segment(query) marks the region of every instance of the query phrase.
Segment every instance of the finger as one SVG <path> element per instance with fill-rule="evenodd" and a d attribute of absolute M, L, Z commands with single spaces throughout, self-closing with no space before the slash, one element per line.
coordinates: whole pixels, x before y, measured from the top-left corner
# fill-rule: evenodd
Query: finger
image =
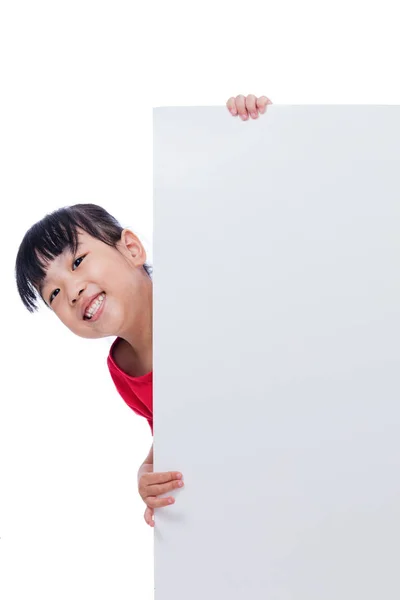
<path fill-rule="evenodd" d="M 167 483 L 154 483 L 151 478 L 140 480 L 139 485 L 139 494 L 146 503 L 146 498 L 149 496 L 158 496 L 162 494 L 168 493 L 169 491 L 181 488 L 184 486 L 184 482 L 180 479 L 176 479 Z"/>
<path fill-rule="evenodd" d="M 237 111 L 239 115 L 243 120 L 247 120 L 248 116 L 248 115 L 245 102 L 245 97 L 242 95 L 238 95 L 236 98 L 236 105 Z"/>
<path fill-rule="evenodd" d="M 268 103 L 269 104 L 272 104 L 272 101 L 268 98 L 265 96 L 260 96 L 256 101 L 257 106 L 261 114 L 263 114 L 266 112 Z"/>
<path fill-rule="evenodd" d="M 180 480 L 176 480 L 165 484 L 149 484 L 140 490 L 145 496 L 158 496 L 169 492 L 170 491 L 184 487 L 184 482 Z"/>
<path fill-rule="evenodd" d="M 258 111 L 256 105 L 256 96 L 252 94 L 251 94 L 246 97 L 246 107 L 248 112 L 253 119 L 257 119 L 258 117 Z"/>
<path fill-rule="evenodd" d="M 232 97 L 227 101 L 226 105 L 229 110 L 233 116 L 236 116 L 237 114 L 237 110 L 236 106 L 235 99 L 236 98 Z"/>
<path fill-rule="evenodd" d="M 146 485 L 163 484 L 168 482 L 182 479 L 182 474 L 178 472 L 161 472 L 163 473 L 155 472 L 149 473 L 144 473 L 140 479 L 140 483 L 145 486 Z"/>
<path fill-rule="evenodd" d="M 170 506 L 175 503 L 175 499 L 172 497 L 158 498 L 154 496 L 148 496 L 145 501 L 148 507 L 153 508 L 160 508 L 168 506 Z"/>
<path fill-rule="evenodd" d="M 151 507 L 146 507 L 146 509 L 144 515 L 145 520 L 147 524 L 153 527 L 154 527 L 154 519 L 153 521 L 154 513 L 154 509 L 150 508 Z"/>

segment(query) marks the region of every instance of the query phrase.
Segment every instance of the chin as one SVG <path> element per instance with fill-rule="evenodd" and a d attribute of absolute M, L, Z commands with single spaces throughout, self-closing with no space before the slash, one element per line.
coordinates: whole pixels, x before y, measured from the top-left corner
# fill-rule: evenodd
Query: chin
<path fill-rule="evenodd" d="M 76 332 L 78 331 L 73 331 L 74 334 L 84 339 L 97 339 L 108 336 L 107 335 L 100 332 L 92 331 L 93 332 L 89 331 L 81 332 L 83 331 Z"/>

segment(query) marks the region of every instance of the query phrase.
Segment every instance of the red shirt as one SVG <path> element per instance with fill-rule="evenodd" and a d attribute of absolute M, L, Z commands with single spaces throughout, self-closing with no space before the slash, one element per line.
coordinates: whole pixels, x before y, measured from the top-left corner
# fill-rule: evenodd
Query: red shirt
<path fill-rule="evenodd" d="M 112 344 L 107 360 L 107 363 L 111 376 L 118 391 L 128 406 L 137 414 L 146 418 L 149 424 L 153 436 L 153 373 L 152 371 L 142 376 L 134 377 L 127 374 L 118 367 L 112 355 L 114 347 L 119 340 L 118 337 Z"/>

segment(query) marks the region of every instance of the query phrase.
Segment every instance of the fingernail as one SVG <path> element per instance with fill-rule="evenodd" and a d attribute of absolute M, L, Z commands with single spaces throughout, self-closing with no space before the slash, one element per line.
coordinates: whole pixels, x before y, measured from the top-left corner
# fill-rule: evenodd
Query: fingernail
<path fill-rule="evenodd" d="M 230 109 L 231 114 L 234 116 L 238 113 L 237 112 L 236 110 L 232 108 L 233 109 Z"/>
<path fill-rule="evenodd" d="M 243 120 L 247 120 L 247 114 L 242 114 L 241 117 Z"/>
<path fill-rule="evenodd" d="M 256 112 L 252 112 L 254 113 L 251 113 L 251 115 L 253 118 L 257 118 L 257 116 L 258 116 Z"/>

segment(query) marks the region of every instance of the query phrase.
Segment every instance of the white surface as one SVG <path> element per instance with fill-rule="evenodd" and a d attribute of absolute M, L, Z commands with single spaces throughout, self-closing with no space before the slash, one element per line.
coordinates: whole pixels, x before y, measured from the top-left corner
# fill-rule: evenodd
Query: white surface
<path fill-rule="evenodd" d="M 182 470 L 187 487 L 177 493 L 175 506 L 156 511 L 155 548 L 155 600 L 266 597 L 271 600 L 399 599 L 398 563 L 400 547 L 400 379 L 400 202 L 400 107 L 376 106 L 273 106 L 261 120 L 245 124 L 224 114 L 224 108 L 159 108 L 154 111 L 155 164 L 154 288 L 155 326 L 154 351 L 155 471 Z"/>

